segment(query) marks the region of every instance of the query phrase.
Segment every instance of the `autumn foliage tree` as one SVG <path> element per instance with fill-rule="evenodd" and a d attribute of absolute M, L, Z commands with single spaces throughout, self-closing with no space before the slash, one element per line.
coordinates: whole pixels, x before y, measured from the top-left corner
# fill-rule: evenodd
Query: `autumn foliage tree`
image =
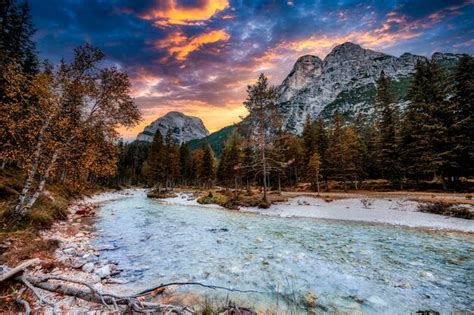
<path fill-rule="evenodd" d="M 60 173 L 65 178 L 69 177 L 77 183 L 83 182 L 95 176 L 107 176 L 114 173 L 117 159 L 116 144 L 118 137 L 116 128 L 120 126 L 132 127 L 140 120 L 140 113 L 130 97 L 130 85 L 127 75 L 114 67 L 100 67 L 105 55 L 98 49 L 87 44 L 76 49 L 72 63 L 62 61 L 57 69 L 46 63 L 40 72 L 34 76 L 27 85 L 27 76 L 11 67 L 3 74 L 7 83 L 6 92 L 13 101 L 6 104 L 2 102 L 3 119 L 18 129 L 11 132 L 19 138 L 19 152 L 14 158 L 25 170 L 24 183 L 13 213 L 23 217 L 34 204 L 44 188 L 47 181 Z M 35 99 L 35 106 L 28 106 L 31 99 Z M 21 133 L 25 126 L 29 127 L 27 134 Z"/>

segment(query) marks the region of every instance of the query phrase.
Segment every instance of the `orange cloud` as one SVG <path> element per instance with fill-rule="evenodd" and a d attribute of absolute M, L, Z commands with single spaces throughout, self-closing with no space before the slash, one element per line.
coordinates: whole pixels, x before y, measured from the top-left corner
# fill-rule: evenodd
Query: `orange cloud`
<path fill-rule="evenodd" d="M 170 56 L 174 56 L 178 60 L 185 60 L 190 53 L 194 51 L 199 50 L 202 46 L 223 41 L 227 41 L 230 39 L 230 35 L 223 30 L 213 30 L 212 32 L 199 34 L 189 39 L 181 32 L 177 32 L 173 33 L 166 38 L 155 43 L 155 47 L 160 48 L 164 48 L 168 50 Z"/>
<path fill-rule="evenodd" d="M 153 9 L 149 12 L 145 13 L 140 17 L 150 20 L 156 20 L 157 25 L 166 25 L 170 24 L 187 25 L 199 24 L 203 21 L 209 19 L 218 12 L 223 10 L 229 7 L 229 3 L 228 0 L 208 0 L 202 1 L 202 6 L 196 7 L 180 6 L 177 2 L 177 0 L 162 0 L 163 4 L 159 8 Z"/>

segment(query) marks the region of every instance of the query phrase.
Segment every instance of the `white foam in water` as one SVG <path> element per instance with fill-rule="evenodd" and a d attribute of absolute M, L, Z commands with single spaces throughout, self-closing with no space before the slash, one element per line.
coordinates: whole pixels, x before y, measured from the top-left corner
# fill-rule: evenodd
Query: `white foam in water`
<path fill-rule="evenodd" d="M 98 232 L 97 245 L 112 244 L 118 249 L 101 253 L 102 258 L 118 261 L 125 270 L 121 277 L 131 281 L 119 287 L 123 292 L 136 292 L 160 283 L 186 280 L 247 290 L 258 290 L 267 294 L 244 294 L 205 290 L 193 287 L 187 289 L 208 294 L 225 300 L 228 293 L 230 299 L 258 309 L 278 309 L 277 313 L 286 313 L 291 306 L 293 313 L 306 314 L 302 301 L 304 295 L 310 292 L 317 296 L 317 313 L 332 313 L 336 311 L 352 314 L 407 314 L 422 310 L 432 309 L 444 314 L 458 311 L 469 313 L 473 311 L 474 255 L 474 237 L 469 234 L 429 232 L 390 226 L 338 221 L 329 221 L 311 218 L 283 218 L 205 207 L 178 201 L 166 202 L 147 199 L 144 191 L 138 190 L 130 196 L 105 202 L 98 212 L 96 225 Z M 277 308 L 276 290 L 281 291 Z M 284 301 L 296 301 L 298 306 L 293 305 Z"/>

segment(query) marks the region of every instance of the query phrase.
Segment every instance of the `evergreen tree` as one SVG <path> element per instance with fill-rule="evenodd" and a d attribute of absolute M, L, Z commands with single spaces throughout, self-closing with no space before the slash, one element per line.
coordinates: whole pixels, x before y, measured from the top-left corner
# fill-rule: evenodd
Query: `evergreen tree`
<path fill-rule="evenodd" d="M 145 175 L 147 177 L 149 185 L 156 186 L 159 191 L 161 187 L 166 178 L 163 157 L 164 159 L 165 153 L 165 149 L 162 136 L 159 130 L 157 130 L 153 138 L 153 140 L 149 149 L 148 158 L 144 167 Z"/>
<path fill-rule="evenodd" d="M 308 164 L 308 170 L 311 180 L 312 186 L 315 191 L 317 191 L 317 192 L 319 196 L 320 190 L 320 184 L 319 184 L 321 165 L 321 161 L 320 157 L 318 153 L 314 153 L 311 157 Z"/>
<path fill-rule="evenodd" d="M 409 175 L 417 179 L 431 179 L 438 176 L 444 182 L 445 176 L 449 176 L 452 152 L 454 144 L 450 135 L 450 130 L 452 126 L 453 110 L 449 97 L 452 91 L 446 71 L 435 61 L 423 61 L 416 64 L 414 78 L 408 94 L 409 103 L 406 111 L 402 135 L 404 166 Z"/>
<path fill-rule="evenodd" d="M 165 171 L 165 184 L 167 189 L 173 187 L 176 179 L 180 178 L 180 162 L 179 151 L 174 138 L 172 129 L 168 129 L 164 141 L 164 148 L 163 167 Z"/>
<path fill-rule="evenodd" d="M 185 185 L 189 184 L 188 183 L 188 181 L 192 176 L 191 153 L 186 143 L 182 143 L 180 147 L 179 152 L 180 169 L 181 183 Z"/>
<path fill-rule="evenodd" d="M 312 121 L 310 116 L 308 115 L 306 119 L 305 123 L 303 127 L 302 137 L 304 146 L 304 164 L 307 165 L 309 161 L 309 160 L 314 153 L 318 152 L 317 148 L 318 144 L 316 137 L 315 123 Z"/>
<path fill-rule="evenodd" d="M 7 65 L 19 65 L 21 73 L 28 75 L 35 75 L 38 71 L 38 62 L 36 54 L 36 48 L 32 38 L 36 31 L 32 23 L 29 5 L 27 1 L 20 3 L 14 0 L 0 0 L 0 67 L 2 68 Z"/>
<path fill-rule="evenodd" d="M 243 146 L 242 155 L 243 153 L 242 161 L 242 165 L 241 169 L 242 175 L 242 179 L 245 184 L 248 195 L 251 191 L 251 186 L 254 180 L 254 170 L 255 156 L 255 152 L 252 147 L 247 141 Z"/>
<path fill-rule="evenodd" d="M 376 112 L 377 116 L 376 119 L 378 126 L 378 141 L 377 146 L 378 152 L 377 156 L 383 177 L 393 181 L 397 180 L 401 184 L 401 167 L 399 157 L 399 152 L 398 139 L 396 127 L 397 123 L 395 109 L 395 98 L 391 88 L 391 83 L 389 78 L 385 76 L 383 70 L 377 83 L 377 91 L 375 99 Z"/>
<path fill-rule="evenodd" d="M 334 178 L 343 181 L 344 186 L 344 190 L 347 190 L 347 181 L 351 179 L 357 183 L 361 173 L 362 165 L 360 140 L 356 132 L 352 127 L 344 125 L 343 116 L 336 112 L 333 117 L 330 138 L 330 145 L 327 152 L 327 167 L 329 175 Z"/>
<path fill-rule="evenodd" d="M 202 168 L 201 175 L 203 180 L 206 187 L 212 187 L 212 184 L 215 179 L 216 175 L 215 162 L 215 158 L 214 154 L 210 145 L 206 143 L 202 148 L 203 152 L 202 161 Z"/>
<path fill-rule="evenodd" d="M 249 113 L 247 121 L 252 129 L 250 135 L 255 137 L 255 148 L 259 155 L 259 160 L 257 172 L 262 175 L 263 191 L 263 202 L 268 203 L 267 191 L 268 185 L 268 177 L 269 173 L 267 151 L 272 142 L 274 134 L 280 129 L 281 121 L 276 105 L 276 101 L 277 93 L 275 88 L 269 85 L 268 80 L 262 72 L 259 77 L 256 83 L 247 87 L 247 97 L 244 104 Z"/>
<path fill-rule="evenodd" d="M 474 87 L 474 58 L 468 55 L 466 55 L 461 58 L 455 73 L 454 80 L 454 95 L 453 99 L 454 103 L 454 122 L 452 130 L 455 146 L 453 153 L 453 158 L 455 163 L 453 166 L 454 170 L 453 174 L 457 180 L 459 176 L 470 176 L 474 175 Z"/>
<path fill-rule="evenodd" d="M 326 166 L 328 165 L 327 160 L 327 152 L 329 145 L 329 138 L 328 133 L 325 122 L 322 118 L 318 118 L 314 124 L 315 140 L 317 144 L 317 149 L 316 154 L 317 152 L 319 156 L 321 161 L 321 168 L 320 172 L 325 182 L 326 190 L 328 190 L 328 181 L 327 183 L 328 175 L 328 171 Z"/>
<path fill-rule="evenodd" d="M 227 141 L 223 150 L 219 163 L 217 171 L 217 176 L 218 180 L 226 186 L 234 186 L 236 189 L 241 172 L 241 157 L 240 138 L 237 132 L 234 131 L 230 137 Z"/>

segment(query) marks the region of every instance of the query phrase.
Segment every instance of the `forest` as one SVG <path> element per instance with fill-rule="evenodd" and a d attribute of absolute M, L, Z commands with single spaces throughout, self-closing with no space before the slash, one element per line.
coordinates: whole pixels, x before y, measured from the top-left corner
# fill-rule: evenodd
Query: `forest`
<path fill-rule="evenodd" d="M 277 95 L 275 88 L 269 85 L 267 78 L 262 74 L 254 85 L 249 86 L 245 105 L 250 115 L 238 124 L 226 143 L 221 156 L 217 159 L 208 143 L 191 153 L 186 143 L 179 145 L 173 143 L 171 131 L 165 135 L 157 133 L 150 146 L 145 142 L 120 143 L 117 182 L 123 184 L 143 184 L 159 187 L 190 186 L 209 187 L 214 184 L 232 188 L 249 188 L 256 184 L 276 190 L 296 188 L 300 183 L 311 183 L 312 190 L 329 189 L 329 181 L 340 183 L 337 187 L 344 190 L 359 189 L 365 180 L 386 180 L 382 189 L 418 189 L 467 190 L 470 186 L 468 179 L 473 176 L 474 136 L 474 59 L 466 54 L 461 59 L 456 69 L 450 72 L 435 61 L 419 61 L 409 89 L 407 103 L 402 109 L 393 95 L 391 80 L 382 73 L 377 83 L 377 93 L 373 112 L 350 120 L 336 112 L 330 121 L 307 118 L 302 135 L 296 136 L 283 130 L 276 103 Z"/>

